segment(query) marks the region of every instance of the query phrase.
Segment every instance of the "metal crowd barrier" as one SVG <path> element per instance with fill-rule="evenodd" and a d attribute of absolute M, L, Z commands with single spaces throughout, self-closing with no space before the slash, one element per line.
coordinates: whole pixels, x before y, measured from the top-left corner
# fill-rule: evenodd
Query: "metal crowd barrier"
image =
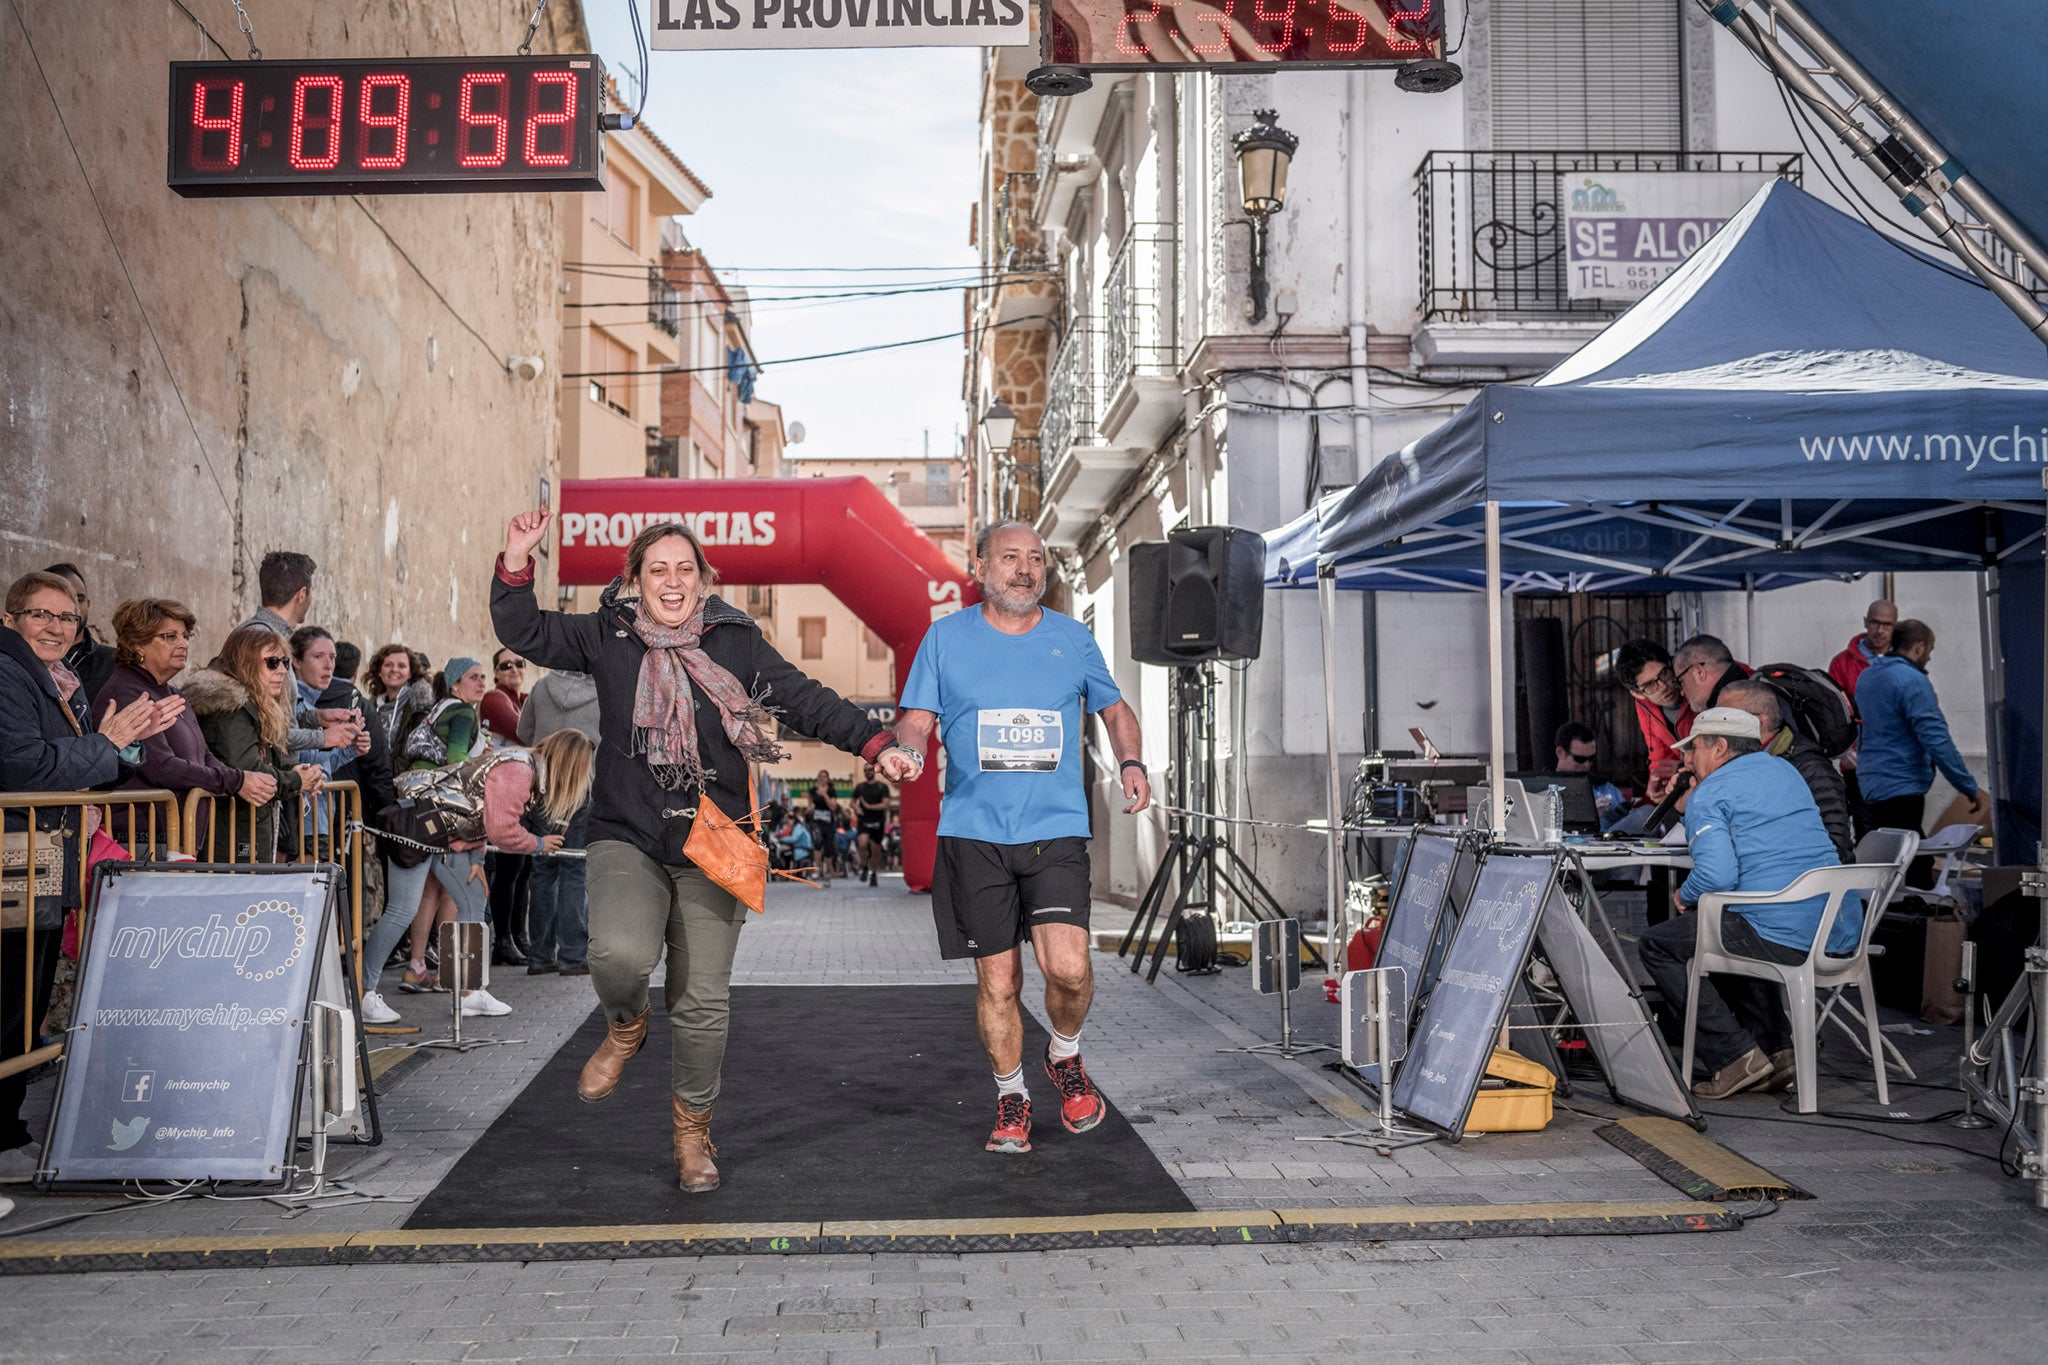
<path fill-rule="evenodd" d="M 335 862 L 344 867 L 348 889 L 340 928 L 351 949 L 359 991 L 362 984 L 361 954 L 364 930 L 363 890 L 367 840 L 363 830 L 362 793 L 354 781 L 330 781 L 312 796 L 279 803 L 275 824 L 278 849 L 255 849 L 258 808 L 238 798 L 218 798 L 198 788 L 188 793 L 185 806 L 186 853 L 202 862 Z M 290 827 L 290 812 L 297 809 L 296 838 Z"/>
<path fill-rule="evenodd" d="M 35 987 L 38 937 L 62 936 L 62 928 L 39 929 L 34 921 L 37 898 L 63 895 L 67 857 L 76 861 L 75 893 L 82 902 L 89 900 L 87 808 L 100 809 L 103 827 L 137 858 L 148 858 L 153 851 L 182 849 L 185 839 L 177 796 L 166 789 L 138 789 L 112 792 L 0 793 L 0 900 L 0 929 L 22 933 L 21 972 L 0 972 L 0 1016 L 10 1016 L 19 1001 L 22 1028 L 20 1054 L 0 1061 L 0 1078 L 18 1074 L 59 1056 L 62 1043 L 37 1046 L 39 1020 Z M 89 905 L 84 906 L 80 930 L 80 946 L 90 941 Z M 49 812 L 58 812 L 59 829 L 39 828 Z"/>

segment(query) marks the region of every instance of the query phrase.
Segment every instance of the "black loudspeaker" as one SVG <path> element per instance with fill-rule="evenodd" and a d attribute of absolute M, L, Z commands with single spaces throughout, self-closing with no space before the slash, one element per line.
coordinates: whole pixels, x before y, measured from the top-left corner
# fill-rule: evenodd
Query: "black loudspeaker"
<path fill-rule="evenodd" d="M 1202 527 L 1175 532 L 1166 543 L 1137 543 L 1130 548 L 1131 654 L 1139 662 L 1173 666 L 1216 660 L 1249 660 L 1259 656 L 1263 622 L 1265 543 L 1259 534 L 1232 527 Z"/>
<path fill-rule="evenodd" d="M 1527 741 L 1521 760 L 1532 771 L 1547 771 L 1553 766 L 1555 733 L 1571 717 L 1569 709 L 1569 682 L 1564 622 L 1556 617 L 1536 617 L 1517 621 L 1517 649 Z"/>

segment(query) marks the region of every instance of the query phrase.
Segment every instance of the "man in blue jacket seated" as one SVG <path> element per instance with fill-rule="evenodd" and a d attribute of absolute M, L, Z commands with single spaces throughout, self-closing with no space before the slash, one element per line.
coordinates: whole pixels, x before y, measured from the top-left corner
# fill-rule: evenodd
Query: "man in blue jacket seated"
<path fill-rule="evenodd" d="M 1648 930 L 1639 941 L 1639 957 L 1671 1009 L 1682 1010 L 1688 987 L 1688 964 L 1697 949 L 1697 921 L 1686 913 L 1709 893 L 1773 891 L 1787 886 L 1806 872 L 1840 863 L 1806 782 L 1789 762 L 1763 751 L 1757 717 L 1737 707 L 1713 707 L 1701 713 L 1679 747 L 1697 780 L 1683 817 L 1694 869 L 1677 892 L 1680 914 Z M 1703 982 L 1697 1008 L 1696 1053 L 1708 1077 L 1693 1087 L 1695 1096 L 1712 1101 L 1761 1086 L 1780 1091 L 1792 1082 L 1794 1065 L 1790 1024 L 1778 986 L 1731 976 Z M 1804 960 L 1811 948 L 1827 898 L 1818 896 L 1782 904 L 1750 905 L 1724 911 L 1721 924 L 1723 943 L 1731 954 L 1790 964 Z M 1860 936 L 1861 901 L 1852 897 L 1842 905 L 1826 947 L 1831 954 L 1853 952 Z"/>

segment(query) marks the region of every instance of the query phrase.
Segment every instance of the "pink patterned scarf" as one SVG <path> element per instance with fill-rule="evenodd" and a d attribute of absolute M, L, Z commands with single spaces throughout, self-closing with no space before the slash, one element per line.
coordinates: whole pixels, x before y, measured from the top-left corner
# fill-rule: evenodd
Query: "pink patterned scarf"
<path fill-rule="evenodd" d="M 704 604 L 703 600 L 681 627 L 667 628 L 651 620 L 643 606 L 634 613 L 633 630 L 648 648 L 639 674 L 633 716 L 635 752 L 643 754 L 659 785 L 666 790 L 703 789 L 717 776 L 705 763 L 699 747 L 691 682 L 695 682 L 717 707 L 726 734 L 749 762 L 776 762 L 787 755 L 767 736 L 772 717 L 763 704 L 764 698 L 751 696 L 735 677 L 702 650 Z"/>

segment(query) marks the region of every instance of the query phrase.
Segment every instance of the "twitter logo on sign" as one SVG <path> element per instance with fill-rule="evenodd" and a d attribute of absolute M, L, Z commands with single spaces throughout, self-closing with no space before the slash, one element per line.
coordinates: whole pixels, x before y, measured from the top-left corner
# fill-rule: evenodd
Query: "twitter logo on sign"
<path fill-rule="evenodd" d="M 145 1116 L 132 1119 L 126 1123 L 115 1120 L 112 1124 L 112 1140 L 109 1150 L 124 1151 L 133 1147 L 141 1140 L 149 1125 L 149 1119 Z"/>

